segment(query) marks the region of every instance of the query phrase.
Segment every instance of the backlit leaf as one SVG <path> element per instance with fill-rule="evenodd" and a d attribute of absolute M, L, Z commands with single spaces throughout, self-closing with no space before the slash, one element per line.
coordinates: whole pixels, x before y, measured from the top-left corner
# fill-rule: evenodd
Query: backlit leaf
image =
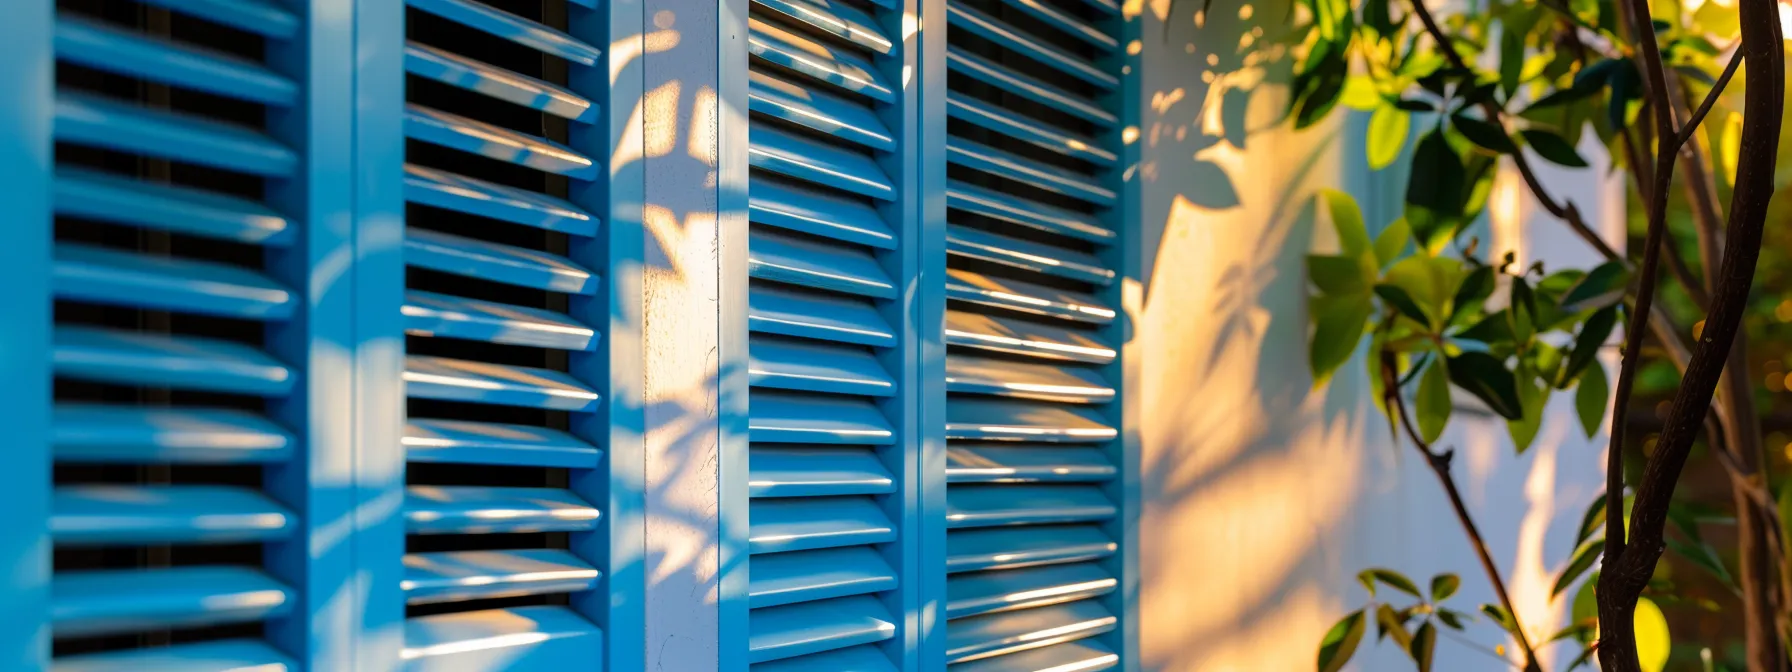
<path fill-rule="evenodd" d="M 1411 635 L 1405 628 L 1405 620 L 1390 605 L 1383 603 L 1377 607 L 1376 617 L 1378 632 L 1378 640 L 1390 637 L 1403 649 L 1409 649 L 1412 639 Z"/>
<path fill-rule="evenodd" d="M 1335 189 L 1320 189 L 1318 196 L 1325 203 L 1335 231 L 1338 237 L 1341 252 L 1343 256 L 1355 258 L 1371 249 L 1370 239 L 1359 207 L 1355 200 L 1348 194 Z"/>
<path fill-rule="evenodd" d="M 1461 585 L 1461 579 L 1457 575 L 1447 573 L 1434 576 L 1431 583 L 1431 599 L 1434 603 L 1443 601 L 1455 594 Z"/>
<path fill-rule="evenodd" d="M 1358 296 L 1367 294 L 1372 271 L 1356 256 L 1309 255 L 1307 259 L 1309 279 L 1322 294 L 1337 296 Z"/>
<path fill-rule="evenodd" d="M 1576 542 L 1577 546 L 1602 530 L 1605 519 L 1606 494 L 1601 493 L 1592 503 L 1584 513 L 1578 532 Z"/>
<path fill-rule="evenodd" d="M 1410 113 L 1393 106 L 1384 105 L 1376 108 L 1370 120 L 1366 136 L 1366 157 L 1369 167 L 1373 170 L 1380 170 L 1392 164 L 1399 156 L 1406 144 L 1410 131 Z"/>
<path fill-rule="evenodd" d="M 1422 325 L 1431 326 L 1431 320 L 1403 289 L 1398 286 L 1383 283 L 1375 286 L 1374 291 L 1376 295 L 1393 307 L 1402 315 Z"/>
<path fill-rule="evenodd" d="M 1478 266 L 1464 277 L 1451 302 L 1453 314 L 1450 321 L 1454 322 L 1457 317 L 1463 315 L 1465 311 L 1478 310 L 1482 302 L 1490 296 L 1496 285 L 1493 268 L 1489 266 Z"/>
<path fill-rule="evenodd" d="M 1382 568 L 1371 568 L 1362 572 L 1373 577 L 1378 581 L 1388 586 L 1414 597 L 1423 598 L 1423 594 L 1415 583 L 1400 573 L 1390 569 Z"/>
<path fill-rule="evenodd" d="M 1543 419 L 1542 411 L 1553 389 L 1534 377 L 1527 367 L 1523 367 L 1524 375 L 1517 377 L 1516 386 L 1520 402 L 1521 418 L 1508 420 L 1508 432 L 1518 453 L 1523 454 L 1536 438 Z"/>
<path fill-rule="evenodd" d="M 1603 538 L 1588 540 L 1580 545 L 1571 558 L 1568 564 L 1558 576 L 1552 588 L 1551 597 L 1558 596 L 1590 569 L 1594 566 L 1604 551 L 1605 542 Z"/>
<path fill-rule="evenodd" d="M 1309 362 L 1315 386 L 1324 384 L 1331 376 L 1355 351 L 1361 339 L 1365 325 L 1373 310 L 1373 303 L 1366 294 L 1358 295 L 1323 296 L 1310 299 L 1315 329 L 1309 352 Z"/>
<path fill-rule="evenodd" d="M 1575 402 L 1578 418 L 1587 437 L 1591 438 L 1600 432 L 1609 402 L 1609 381 L 1603 366 L 1589 367 L 1581 376 L 1576 391 Z"/>
<path fill-rule="evenodd" d="M 1441 435 L 1449 420 L 1453 407 L 1451 402 L 1446 367 L 1441 361 L 1428 366 L 1421 379 L 1415 403 L 1418 427 L 1422 436 L 1427 443 L 1435 442 Z M 1434 594 L 1437 586 L 1434 581 Z"/>
<path fill-rule="evenodd" d="M 1522 409 L 1515 379 L 1513 375 L 1499 359 L 1485 353 L 1465 352 L 1458 356 L 1448 359 L 1448 370 L 1452 383 L 1480 399 L 1492 411 L 1509 420 L 1522 418 Z"/>
<path fill-rule="evenodd" d="M 1360 642 L 1365 631 L 1365 618 L 1362 609 L 1352 612 L 1336 623 L 1327 633 L 1322 641 L 1317 658 L 1317 667 L 1320 672 L 1338 672 L 1347 664 Z"/>
<path fill-rule="evenodd" d="M 1633 618 L 1637 657 L 1642 669 L 1646 672 L 1660 672 L 1666 667 L 1671 649 L 1671 638 L 1668 624 L 1660 608 L 1652 601 L 1647 598 L 1639 598 Z"/>
<path fill-rule="evenodd" d="M 1394 262 L 1404 251 L 1410 241 L 1411 235 L 1410 229 L 1404 219 L 1400 218 L 1391 223 L 1376 237 L 1373 247 L 1377 259 L 1383 269 Z"/>

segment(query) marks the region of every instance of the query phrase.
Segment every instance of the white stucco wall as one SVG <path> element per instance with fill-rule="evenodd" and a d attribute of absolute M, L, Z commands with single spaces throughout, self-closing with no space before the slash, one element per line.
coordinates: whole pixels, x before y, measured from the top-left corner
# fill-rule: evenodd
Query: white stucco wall
<path fill-rule="evenodd" d="M 1364 165 L 1360 116 L 1297 133 L 1274 122 L 1285 102 L 1285 65 L 1262 67 L 1272 54 L 1253 47 L 1255 26 L 1280 22 L 1286 6 L 1214 2 L 1214 18 L 1197 27 L 1186 0 L 1164 29 L 1165 4 L 1133 3 L 1128 11 L 1144 13 L 1142 159 L 1144 262 L 1129 365 L 1139 367 L 1144 492 L 1141 525 L 1141 669 L 1156 671 L 1248 672 L 1312 669 L 1318 640 L 1332 622 L 1367 599 L 1352 577 L 1368 566 L 1387 566 L 1421 579 L 1445 570 L 1462 574 L 1464 591 L 1453 600 L 1465 611 L 1494 598 L 1437 482 L 1409 445 L 1395 446 L 1369 398 L 1361 353 L 1326 387 L 1313 389 L 1307 365 L 1304 255 L 1335 243 L 1306 206 L 1315 187 L 1337 187 L 1357 195 L 1373 228 L 1398 216 L 1405 181 L 1401 166 L 1374 173 Z M 1555 632 L 1566 606 L 1547 597 L 1554 573 L 1570 551 L 1577 518 L 1601 487 L 1603 435 L 1587 441 L 1574 418 L 1571 391 L 1553 397 L 1541 435 L 1527 454 L 1515 457 L 1502 422 L 1460 416 L 1438 445 L 1458 448 L 1457 469 L 1465 494 L 1514 592 L 1521 617 L 1533 633 Z M 1591 266 L 1595 253 L 1530 204 L 1513 179 L 1489 244 L 1550 264 Z M 1544 181 L 1568 196 L 1614 240 L 1621 238 L 1621 192 L 1597 165 L 1589 171 L 1549 171 Z M 1437 668 L 1465 672 L 1511 668 L 1461 641 L 1442 639 Z M 1411 669 L 1390 644 L 1359 655 L 1357 670 Z M 1491 648 L 1501 637 L 1484 621 L 1467 639 Z"/>

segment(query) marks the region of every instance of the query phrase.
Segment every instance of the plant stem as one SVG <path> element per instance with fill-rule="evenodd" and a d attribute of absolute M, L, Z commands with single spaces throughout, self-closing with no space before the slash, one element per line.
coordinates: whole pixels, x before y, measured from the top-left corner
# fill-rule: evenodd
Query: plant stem
<path fill-rule="evenodd" d="M 1535 653 L 1521 624 L 1519 616 L 1505 583 L 1484 539 L 1466 506 L 1451 472 L 1453 451 L 1438 453 L 1423 438 L 1410 419 L 1403 400 L 1399 393 L 1399 380 L 1396 361 L 1390 351 L 1379 352 L 1387 405 L 1394 413 L 1415 447 L 1420 452 L 1446 492 L 1458 519 L 1481 563 L 1499 600 L 1511 618 L 1513 636 L 1523 654 L 1525 672 L 1542 672 Z"/>

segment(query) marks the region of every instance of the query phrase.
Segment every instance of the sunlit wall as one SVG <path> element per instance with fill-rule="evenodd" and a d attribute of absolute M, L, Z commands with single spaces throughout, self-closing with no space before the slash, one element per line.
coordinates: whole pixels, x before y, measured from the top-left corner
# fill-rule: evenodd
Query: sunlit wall
<path fill-rule="evenodd" d="M 1402 165 L 1372 173 L 1362 157 L 1363 120 L 1339 113 L 1332 124 L 1296 133 L 1275 122 L 1286 101 L 1287 55 L 1257 44 L 1265 28 L 1285 21 L 1286 0 L 1245 5 L 1214 0 L 1211 18 L 1195 21 L 1196 0 L 1135 2 L 1127 10 L 1143 18 L 1143 113 L 1140 128 L 1144 269 L 1130 314 L 1135 326 L 1127 360 L 1138 369 L 1143 479 L 1140 600 L 1142 669 L 1258 672 L 1313 669 L 1317 641 L 1334 620 L 1368 600 L 1353 575 L 1366 566 L 1386 566 L 1419 577 L 1450 570 L 1464 577 L 1458 605 L 1467 611 L 1494 598 L 1436 480 L 1409 445 L 1395 445 L 1369 398 L 1360 354 L 1329 386 L 1314 389 L 1307 371 L 1304 255 L 1335 244 L 1309 205 L 1313 188 L 1331 186 L 1357 195 L 1373 228 L 1398 217 L 1405 181 Z M 1502 422 L 1460 414 L 1440 444 L 1458 449 L 1457 470 L 1464 492 L 1515 594 L 1521 617 L 1532 633 L 1554 633 L 1565 617 L 1565 600 L 1550 602 L 1549 587 L 1570 551 L 1578 517 L 1601 486 L 1603 434 L 1588 441 L 1574 418 L 1571 394 L 1556 394 L 1537 442 L 1524 456 L 1514 456 Z M 1594 254 L 1526 200 L 1521 184 L 1501 184 L 1482 243 L 1556 265 L 1592 265 Z M 1599 167 L 1545 175 L 1545 182 L 1570 198 L 1614 239 L 1620 238 L 1621 191 Z M 1496 657 L 1497 629 L 1483 620 L 1466 636 L 1441 640 L 1438 669 L 1468 672 L 1512 669 Z M 1411 670 L 1391 644 L 1359 656 L 1355 670 Z M 1574 654 L 1552 652 L 1559 666 Z"/>

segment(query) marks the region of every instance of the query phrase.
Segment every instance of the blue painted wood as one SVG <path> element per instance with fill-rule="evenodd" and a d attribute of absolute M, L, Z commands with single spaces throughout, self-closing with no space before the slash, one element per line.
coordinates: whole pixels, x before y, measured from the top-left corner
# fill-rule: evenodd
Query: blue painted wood
<path fill-rule="evenodd" d="M 835 195 L 828 192 L 771 179 L 755 179 L 749 201 L 749 218 L 752 223 L 773 226 L 879 249 L 896 249 L 896 238 L 875 209 L 862 201 Z"/>
<path fill-rule="evenodd" d="M 1090 216 L 1042 204 L 1006 193 L 961 182 L 950 182 L 947 188 L 946 196 L 948 207 L 955 210 L 1032 228 L 1048 233 L 1099 243 L 1109 242 L 1116 237 L 1115 233 Z"/>
<path fill-rule="evenodd" d="M 292 150 L 260 132 L 214 120 L 178 113 L 154 110 L 110 98 L 64 91 L 57 93 L 55 107 L 55 136 L 58 141 L 97 147 L 271 177 L 288 177 L 299 167 L 299 157 Z"/>
<path fill-rule="evenodd" d="M 60 60 L 128 76 L 267 105 L 288 106 L 297 101 L 298 89 L 295 83 L 269 70 L 261 64 L 226 54 L 120 29 L 74 16 L 58 18 L 54 36 L 55 46 Z"/>
<path fill-rule="evenodd" d="M 590 663 L 604 660 L 603 633 L 572 609 L 556 606 L 527 606 L 427 616 L 406 620 L 403 630 L 403 671 L 408 672 L 465 672 L 469 670 L 532 669 L 565 669 L 572 663 Z"/>
<path fill-rule="evenodd" d="M 167 486 L 75 485 L 56 487 L 52 501 L 52 534 L 57 545 L 125 545 L 256 543 L 288 537 L 296 524 L 291 513 L 259 492 L 238 487 L 195 485 Z"/>
<path fill-rule="evenodd" d="M 773 286 L 756 286 L 751 289 L 748 301 L 748 326 L 751 331 L 862 345 L 888 347 L 895 344 L 897 336 L 873 307 L 860 300 L 815 293 L 800 292 Z"/>
<path fill-rule="evenodd" d="M 125 178 L 74 167 L 60 167 L 55 171 L 54 206 L 58 215 L 130 225 L 179 233 L 259 245 L 288 245 L 293 239 L 291 221 L 258 202 L 186 187 Z"/>
<path fill-rule="evenodd" d="M 946 296 L 952 300 L 1016 312 L 1096 324 L 1112 323 L 1116 315 L 1115 311 L 1088 294 L 1058 289 L 1023 281 L 960 269 L 952 269 L 946 272 Z"/>
<path fill-rule="evenodd" d="M 587 123 L 597 121 L 598 109 L 590 100 L 556 85 L 431 46 L 412 42 L 405 46 L 405 69 L 409 73 L 571 120 Z"/>
<path fill-rule="evenodd" d="M 952 672 L 1034 672 L 1040 670 L 1074 670 L 1078 672 L 1097 672 L 1117 668 L 1120 663 L 1118 654 L 1096 640 L 1084 639 L 1016 653 L 957 664 Z"/>
<path fill-rule="evenodd" d="M 861 348 L 831 346 L 789 339 L 765 338 L 754 342 L 748 364 L 751 384 L 758 387 L 826 393 L 886 397 L 895 393 L 895 383 L 872 354 Z"/>
<path fill-rule="evenodd" d="M 768 230 L 752 231 L 747 271 L 751 277 L 827 291 L 856 294 L 881 299 L 896 297 L 897 288 L 874 256 L 868 252 L 785 235 Z"/>
<path fill-rule="evenodd" d="M 1004 23 L 984 13 L 962 5 L 947 4 L 948 23 L 951 27 L 978 36 L 1018 54 L 1102 89 L 1111 90 L 1120 85 L 1118 77 L 1083 58 L 1072 54 L 1041 39 Z"/>
<path fill-rule="evenodd" d="M 977 483 L 1075 482 L 1108 480 L 1116 476 L 1117 470 L 1101 450 L 1094 448 L 1056 446 L 1048 444 L 989 445 L 967 444 L 948 448 L 946 475 L 950 483 Z"/>
<path fill-rule="evenodd" d="M 1083 119 L 1103 128 L 1109 128 L 1119 124 L 1119 116 L 1083 96 L 1071 93 L 967 51 L 949 49 L 946 61 L 950 70 L 1035 102 Z"/>
<path fill-rule="evenodd" d="M 1115 438 L 1118 433 L 1101 415 L 1082 409 L 979 398 L 955 400 L 948 409 L 947 439 L 999 441 L 1076 442 L 1100 442 Z"/>
<path fill-rule="evenodd" d="M 880 103 L 893 103 L 896 99 L 896 93 L 877 72 L 876 66 L 846 50 L 755 18 L 749 18 L 748 50 L 752 56 L 816 79 L 820 82 L 846 92 L 862 95 Z"/>
<path fill-rule="evenodd" d="M 408 603 L 413 605 L 481 599 L 490 599 L 577 592 L 592 589 L 601 573 L 570 552 L 554 549 L 518 549 L 494 551 L 459 551 L 409 554 L 404 557 L 405 575 L 402 585 Z"/>
<path fill-rule="evenodd" d="M 951 619 L 997 612 L 1031 608 L 1096 597 L 1113 591 L 1118 582 L 1095 564 L 1083 563 L 1039 567 L 1020 570 L 958 574 L 949 580 L 947 616 Z"/>
<path fill-rule="evenodd" d="M 596 177 L 597 169 L 592 159 L 552 141 L 470 118 L 413 104 L 407 104 L 405 130 L 406 136 L 420 141 L 527 167 L 586 180 Z"/>
<path fill-rule="evenodd" d="M 829 497 L 825 498 L 797 498 L 757 499 L 752 502 L 749 544 L 752 553 L 757 554 L 852 546 L 889 542 L 896 538 L 896 530 L 888 518 L 871 499 L 864 497 Z"/>
<path fill-rule="evenodd" d="M 949 534 L 949 551 L 945 567 L 949 573 L 1026 567 L 1048 564 L 1102 559 L 1115 555 L 1118 545 L 1098 527 L 1091 525 L 1055 525 L 1034 527 L 978 528 L 954 531 Z"/>
<path fill-rule="evenodd" d="M 948 663 L 955 663 L 1025 651 L 1102 634 L 1115 628 L 1116 618 L 1094 601 L 1086 600 L 1066 604 L 966 618 L 948 624 Z"/>
<path fill-rule="evenodd" d="M 561 431 L 538 426 L 419 418 L 406 423 L 402 440 L 406 459 L 412 462 L 475 464 L 591 469 L 599 464 L 600 451 L 585 441 Z"/>
<path fill-rule="evenodd" d="M 1099 142 L 1036 120 L 1021 114 L 994 106 L 968 96 L 950 98 L 947 102 L 949 118 L 971 123 L 1019 141 L 1066 156 L 1109 167 L 1118 161 L 1116 155 L 1100 146 Z"/>
<path fill-rule="evenodd" d="M 754 559 L 750 584 L 750 604 L 754 609 L 891 590 L 898 586 L 897 576 L 887 563 L 871 548 L 863 546 L 769 554 Z"/>
<path fill-rule="evenodd" d="M 747 657 L 753 664 L 886 640 L 896 635 L 896 626 L 883 606 L 876 600 L 864 595 L 816 602 L 796 604 L 754 611 Z"/>
<path fill-rule="evenodd" d="M 881 122 L 870 110 L 855 102 L 761 72 L 752 72 L 749 76 L 749 101 L 751 111 L 880 151 L 893 151 L 896 143 Z"/>
<path fill-rule="evenodd" d="M 295 294 L 260 273 L 232 265 L 148 255 L 74 243 L 59 243 L 54 251 L 53 288 L 58 299 L 149 309 L 260 320 L 283 320 L 291 317 L 298 302 Z"/>
<path fill-rule="evenodd" d="M 457 175 L 449 172 L 407 163 L 404 167 L 404 199 L 414 203 L 576 235 L 589 237 L 597 234 L 598 222 L 594 216 L 569 202 L 542 194 Z"/>
<path fill-rule="evenodd" d="M 1082 485 L 964 485 L 951 488 L 948 495 L 946 523 L 952 528 L 1087 522 L 1105 520 L 1117 514 L 1117 507 L 1097 487 Z"/>
<path fill-rule="evenodd" d="M 596 291 L 599 280 L 591 271 L 565 258 L 544 252 L 457 236 L 413 227 L 407 230 L 405 238 L 405 262 L 410 266 L 500 283 L 575 294 L 590 294 Z"/>
<path fill-rule="evenodd" d="M 878 54 L 889 54 L 895 49 L 895 45 L 879 26 L 876 19 L 846 3 L 835 0 L 754 0 L 753 4 L 780 14 L 789 19 L 805 24 L 813 29 L 845 40 Z"/>
<path fill-rule="evenodd" d="M 1090 404 L 1110 402 L 1115 396 L 1115 390 L 1093 371 L 1057 366 L 1020 363 L 1008 360 L 960 355 L 948 356 L 946 379 L 947 390 L 952 393 L 979 394 L 1052 402 Z"/>
<path fill-rule="evenodd" d="M 753 127 L 748 159 L 752 167 L 776 173 L 817 185 L 841 190 L 881 200 L 892 200 L 895 196 L 894 187 L 881 168 L 870 157 L 857 152 L 800 136 L 767 124 L 761 124 Z"/>
<path fill-rule="evenodd" d="M 1115 37 L 1093 24 L 1083 20 L 1072 13 L 1059 8 L 1045 0 L 1004 0 L 1004 4 L 1025 13 L 1065 34 L 1097 47 L 1106 53 L 1118 50 L 1119 42 Z"/>
<path fill-rule="evenodd" d="M 140 0 L 146 4 L 157 6 L 197 18 L 277 39 L 290 39 L 296 37 L 301 27 L 300 18 L 267 0 Z"/>
<path fill-rule="evenodd" d="M 412 355 L 405 358 L 404 379 L 408 395 L 413 398 L 429 399 L 571 411 L 591 411 L 596 405 L 600 396 L 579 381 L 562 372 L 539 368 L 510 366 L 438 357 Z"/>
<path fill-rule="evenodd" d="M 598 48 L 565 33 L 524 18 L 473 0 L 405 0 L 408 6 L 482 31 L 490 34 L 584 66 L 595 66 L 602 54 Z"/>
<path fill-rule="evenodd" d="M 946 313 L 945 340 L 950 345 L 1028 357 L 1037 359 L 1099 364 L 1108 364 L 1118 356 L 1118 352 L 1086 331 L 993 315 L 953 310 Z"/>
<path fill-rule="evenodd" d="M 896 491 L 896 482 L 873 451 L 859 448 L 828 448 L 809 446 L 781 446 L 773 444 L 756 446 L 751 449 L 751 469 L 749 477 L 749 490 L 752 497 L 801 497 L 884 494 Z"/>
<path fill-rule="evenodd" d="M 947 143 L 948 161 L 952 164 L 983 172 L 1037 189 L 1077 199 L 1100 206 L 1112 206 L 1116 200 L 1115 193 L 1078 172 L 1054 167 L 1005 151 L 972 141 L 954 137 Z"/>
<path fill-rule="evenodd" d="M 1071 250 L 955 225 L 949 225 L 947 235 L 948 253 L 1063 278 L 1101 285 L 1110 284 L 1114 278 L 1114 271 L 1102 266 L 1099 260 L 1091 255 Z"/>
<path fill-rule="evenodd" d="M 240 567 L 182 567 L 156 570 L 105 570 L 58 572 L 52 583 L 53 602 L 50 616 L 55 637 L 88 636 L 166 628 L 192 627 L 261 620 L 290 613 L 298 596 L 294 590 L 258 570 Z"/>
<path fill-rule="evenodd" d="M 246 669 L 261 672 L 298 672 L 297 664 L 264 641 L 248 639 L 229 639 L 144 649 L 132 649 L 57 658 L 51 668 L 52 672 L 119 672 L 127 670 L 181 670 L 185 672 L 239 672 Z"/>
<path fill-rule="evenodd" d="M 404 513 L 407 531 L 412 534 L 472 534 L 587 531 L 595 529 L 601 516 L 600 511 L 571 492 L 552 488 L 492 487 L 482 486 L 410 486 L 406 491 Z"/>
<path fill-rule="evenodd" d="M 894 440 L 894 430 L 886 417 L 868 401 L 820 396 L 805 396 L 769 390 L 752 394 L 750 417 L 750 435 L 754 442 L 888 445 Z"/>
<path fill-rule="evenodd" d="M 285 395 L 294 389 L 295 377 L 293 370 L 260 350 L 239 343 L 199 337 L 170 337 L 86 327 L 65 326 L 54 329 L 53 365 L 56 375 L 67 378 L 115 384 L 268 396 Z"/>
<path fill-rule="evenodd" d="M 226 409 L 183 408 L 179 409 L 65 403 L 54 406 L 51 439 L 56 460 L 64 462 L 145 464 L 152 463 L 275 463 L 291 457 L 295 440 L 291 432 L 273 423 L 260 414 Z"/>
<path fill-rule="evenodd" d="M 589 350 L 595 347 L 597 336 L 594 330 L 559 313 L 541 309 L 498 303 L 417 290 L 407 292 L 403 311 L 407 334 L 475 340 L 493 343 L 570 350 Z"/>
<path fill-rule="evenodd" d="M 817 670 L 825 670 L 841 672 L 895 672 L 899 669 L 891 663 L 887 655 L 876 645 L 862 645 L 806 655 L 795 658 L 759 663 L 751 666 L 752 672 L 811 672 Z"/>

